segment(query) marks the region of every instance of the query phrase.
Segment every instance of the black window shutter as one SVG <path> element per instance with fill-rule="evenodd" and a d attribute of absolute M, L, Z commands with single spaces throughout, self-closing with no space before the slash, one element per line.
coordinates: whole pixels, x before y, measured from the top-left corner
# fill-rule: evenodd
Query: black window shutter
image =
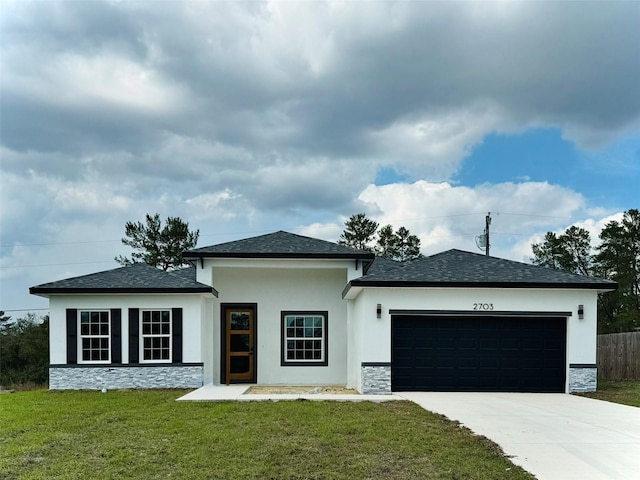
<path fill-rule="evenodd" d="M 78 322 L 77 315 L 77 309 L 66 309 L 67 350 L 67 364 L 77 364 L 77 326 Z"/>
<path fill-rule="evenodd" d="M 182 308 L 172 308 L 172 363 L 182 363 L 182 312 L 183 314 Z"/>
<path fill-rule="evenodd" d="M 129 310 L 129 363 L 139 363 L 139 309 L 131 308 Z"/>
<path fill-rule="evenodd" d="M 121 309 L 111 309 L 111 363 L 122 363 L 122 351 L 121 328 Z"/>

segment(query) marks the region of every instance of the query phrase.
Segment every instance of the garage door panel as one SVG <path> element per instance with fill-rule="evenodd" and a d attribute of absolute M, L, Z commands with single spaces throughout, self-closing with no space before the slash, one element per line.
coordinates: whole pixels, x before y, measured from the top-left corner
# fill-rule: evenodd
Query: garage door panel
<path fill-rule="evenodd" d="M 392 390 L 485 391 L 564 392 L 565 371 L 566 318 L 470 317 L 439 317 L 393 316 L 392 321 Z"/>

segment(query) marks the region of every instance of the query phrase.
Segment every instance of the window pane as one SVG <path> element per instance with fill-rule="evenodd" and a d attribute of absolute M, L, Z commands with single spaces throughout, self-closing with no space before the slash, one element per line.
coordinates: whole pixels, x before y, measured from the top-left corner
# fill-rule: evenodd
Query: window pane
<path fill-rule="evenodd" d="M 250 334 L 230 334 L 230 350 L 234 352 L 245 352 L 249 351 L 249 342 Z"/>
<path fill-rule="evenodd" d="M 296 326 L 299 327 L 303 327 L 304 325 L 304 318 L 302 317 L 296 317 Z"/>
<path fill-rule="evenodd" d="M 304 336 L 307 338 L 313 337 L 314 335 L 314 329 L 312 328 L 305 328 L 305 332 Z"/>
<path fill-rule="evenodd" d="M 170 312 L 168 311 L 162 311 L 162 322 L 167 323 L 167 324 L 170 323 Z"/>
<path fill-rule="evenodd" d="M 249 330 L 250 326 L 250 317 L 248 312 L 232 312 L 230 320 L 230 330 Z"/>
<path fill-rule="evenodd" d="M 286 324 L 287 327 L 291 327 L 295 326 L 295 318 L 293 317 L 288 316 L 285 320 Z"/>
<path fill-rule="evenodd" d="M 170 334 L 170 324 L 168 323 L 163 323 L 162 326 L 161 333 L 166 335 Z"/>
<path fill-rule="evenodd" d="M 245 373 L 249 372 L 250 366 L 250 360 L 248 356 L 230 356 L 230 373 Z"/>
<path fill-rule="evenodd" d="M 160 312 L 158 311 L 153 311 L 152 314 L 152 322 L 155 323 L 159 323 L 160 321 Z"/>
<path fill-rule="evenodd" d="M 145 335 L 149 335 L 151 332 L 151 325 L 147 323 L 143 323 L 142 328 L 142 334 Z"/>
<path fill-rule="evenodd" d="M 323 318 L 321 317 L 314 317 L 314 327 L 322 327 L 323 322 Z"/>
<path fill-rule="evenodd" d="M 303 338 L 304 336 L 304 328 L 296 328 L 295 331 L 295 337 L 299 338 Z"/>
<path fill-rule="evenodd" d="M 293 328 L 287 328 L 286 331 L 286 336 L 290 338 L 295 337 L 295 329 Z"/>
<path fill-rule="evenodd" d="M 145 322 L 150 322 L 151 316 L 151 312 L 147 311 L 143 311 L 142 314 L 142 321 Z"/>

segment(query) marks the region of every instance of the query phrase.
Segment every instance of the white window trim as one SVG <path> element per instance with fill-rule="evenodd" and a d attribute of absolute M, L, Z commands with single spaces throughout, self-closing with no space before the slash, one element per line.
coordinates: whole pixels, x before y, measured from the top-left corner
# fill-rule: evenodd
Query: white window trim
<path fill-rule="evenodd" d="M 77 318 L 77 348 L 78 364 L 111 364 L 112 335 L 111 320 L 111 311 L 108 309 L 78 309 Z M 107 335 L 82 335 L 82 325 L 81 321 L 82 313 L 86 312 L 90 314 L 94 312 L 103 313 L 107 313 L 109 334 Z M 83 339 L 89 339 L 91 338 L 107 338 L 109 342 L 108 349 L 108 360 L 83 360 Z"/>
<path fill-rule="evenodd" d="M 144 309 L 140 309 L 139 314 L 139 363 L 172 363 L 173 349 L 173 313 L 171 308 L 148 308 Z M 161 312 L 168 311 L 169 313 L 169 334 L 143 334 L 143 320 L 144 312 L 153 312 L 155 311 Z M 163 337 L 169 338 L 169 359 L 152 359 L 144 360 L 144 338 L 161 338 Z"/>
<path fill-rule="evenodd" d="M 282 333 L 282 354 L 281 366 L 328 366 L 328 351 L 327 347 L 328 335 L 328 312 L 324 311 L 281 311 Z M 286 321 L 287 317 L 322 317 L 322 337 L 308 337 L 304 338 L 292 337 L 288 337 L 286 333 L 287 326 Z M 321 346 L 320 350 L 321 354 L 321 359 L 287 359 L 287 340 L 312 340 L 321 340 Z"/>

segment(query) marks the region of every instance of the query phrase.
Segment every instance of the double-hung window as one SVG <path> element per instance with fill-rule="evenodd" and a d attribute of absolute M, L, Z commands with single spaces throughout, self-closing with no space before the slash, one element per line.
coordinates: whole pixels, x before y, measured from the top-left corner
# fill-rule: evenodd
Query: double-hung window
<path fill-rule="evenodd" d="M 172 329 L 171 310 L 141 310 L 141 333 L 140 338 L 142 354 L 141 362 L 171 362 L 172 342 Z"/>
<path fill-rule="evenodd" d="M 281 365 L 286 366 L 324 366 L 328 365 L 327 351 L 328 353 L 327 342 L 328 335 L 327 328 L 328 313 L 324 312 L 282 312 L 282 348 Z"/>
<path fill-rule="evenodd" d="M 79 311 L 80 323 L 80 330 L 79 341 L 81 353 L 81 363 L 110 363 L 110 311 Z"/>

